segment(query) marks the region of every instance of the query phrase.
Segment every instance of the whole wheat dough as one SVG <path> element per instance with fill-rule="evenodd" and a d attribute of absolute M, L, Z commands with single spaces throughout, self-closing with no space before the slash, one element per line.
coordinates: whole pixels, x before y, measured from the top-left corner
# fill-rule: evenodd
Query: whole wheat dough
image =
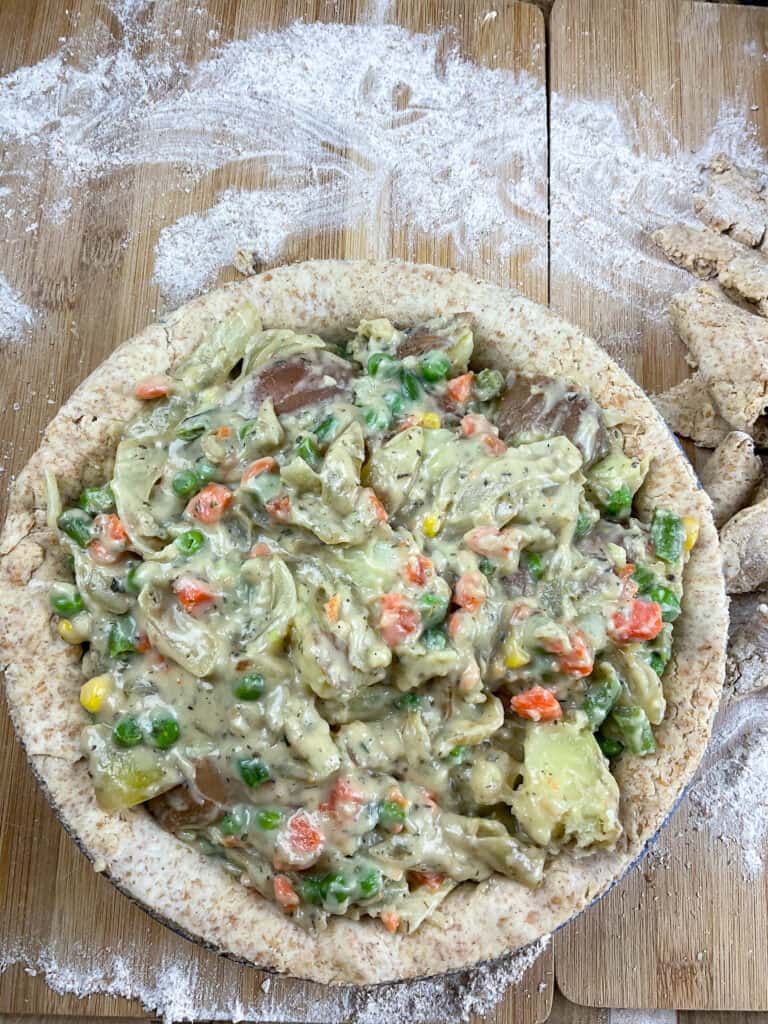
<path fill-rule="evenodd" d="M 755 454 L 753 440 L 749 435 L 740 431 L 733 431 L 728 434 L 718 446 L 700 474 L 702 484 L 712 500 L 714 520 L 717 526 L 721 526 L 748 503 L 763 474 L 762 460 Z"/>
<path fill-rule="evenodd" d="M 671 318 L 678 333 L 688 349 L 687 358 L 691 365 L 698 370 L 719 413 L 732 429 L 745 431 L 761 444 L 768 442 L 768 424 L 764 416 L 768 400 L 768 321 L 753 315 L 729 302 L 709 285 L 699 285 L 685 293 L 674 297 L 670 306 Z"/>
<path fill-rule="evenodd" d="M 720 444 L 730 431 L 729 425 L 720 415 L 713 402 L 706 384 L 701 375 L 697 373 L 664 392 L 651 396 L 654 405 L 668 425 L 675 433 L 692 440 L 695 444 L 707 448 L 713 448 Z"/>
<path fill-rule="evenodd" d="M 761 251 L 747 250 L 726 264 L 719 272 L 718 279 L 721 285 L 726 292 L 750 304 L 759 316 L 768 318 L 768 259 Z"/>
<path fill-rule="evenodd" d="M 727 233 L 734 239 L 748 246 L 758 246 L 763 239 L 768 225 L 768 208 L 758 174 L 736 167 L 727 156 L 721 154 L 712 159 L 707 168 L 705 193 L 694 197 L 694 207 L 702 222 L 717 231 Z"/>
<path fill-rule="evenodd" d="M 744 251 L 743 247 L 729 237 L 708 228 L 700 229 L 681 224 L 667 226 L 654 232 L 652 237 L 670 261 L 702 278 L 711 278 L 717 276 L 721 270 Z"/>
<path fill-rule="evenodd" d="M 186 936 L 265 968 L 328 983 L 369 984 L 460 969 L 522 947 L 555 929 L 591 902 L 628 869 L 677 802 L 703 754 L 720 694 L 724 670 L 727 615 L 716 532 L 706 499 L 687 460 L 639 387 L 592 341 L 542 307 L 508 291 L 446 269 L 395 262 L 313 261 L 273 270 L 203 296 L 118 348 L 76 391 L 47 428 L 40 447 L 15 482 L 0 547 L 0 651 L 10 712 L 32 767 L 59 816 L 87 853 L 124 892 Z M 379 315 L 405 326 L 433 317 L 468 311 L 473 315 L 477 355 L 484 365 L 584 382 L 597 402 L 615 412 L 630 456 L 644 450 L 655 454 L 644 488 L 650 503 L 699 520 L 701 533 L 685 569 L 682 613 L 676 621 L 672 657 L 663 678 L 669 713 L 656 731 L 657 752 L 616 762 L 624 833 L 617 849 L 578 857 L 567 851 L 554 859 L 537 891 L 496 875 L 478 886 L 458 886 L 441 909 L 440 920 L 407 935 L 390 935 L 374 923 L 336 918 L 324 932 L 308 933 L 205 857 L 164 830 L 141 808 L 116 816 L 100 810 L 78 745 L 85 714 L 76 699 L 83 677 L 76 650 L 62 641 L 52 626 L 46 583 L 56 576 L 61 553 L 46 522 L 45 469 L 56 471 L 66 500 L 75 500 L 84 478 L 97 479 L 111 461 L 118 433 L 138 408 L 132 389 L 137 378 L 174 369 L 231 311 L 246 300 L 258 307 L 265 328 L 297 327 L 338 337 L 362 318 Z"/>
<path fill-rule="evenodd" d="M 726 684 L 729 697 L 740 698 L 768 687 L 768 593 L 759 593 L 734 596 L 731 603 L 731 620 L 726 667 Z"/>
<path fill-rule="evenodd" d="M 727 593 L 739 594 L 757 590 L 768 584 L 768 507 L 768 499 L 738 511 L 722 528 L 720 535 L 723 564 Z"/>

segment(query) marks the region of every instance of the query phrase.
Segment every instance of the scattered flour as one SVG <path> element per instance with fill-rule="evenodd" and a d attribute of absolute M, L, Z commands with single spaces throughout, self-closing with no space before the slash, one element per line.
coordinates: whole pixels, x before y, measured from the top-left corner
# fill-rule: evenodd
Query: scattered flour
<path fill-rule="evenodd" d="M 273 991 L 269 977 L 261 984 L 262 997 L 246 1004 L 226 990 L 227 986 L 201 985 L 198 961 L 191 957 L 150 963 L 145 950 L 118 954 L 109 949 L 98 952 L 88 945 L 77 945 L 64 951 L 16 949 L 0 950 L 0 976 L 13 965 L 22 965 L 29 974 L 41 974 L 54 992 L 82 997 L 98 993 L 139 1000 L 146 1011 L 168 1022 L 187 1020 L 268 1020 L 276 1022 L 308 1020 L 316 1024 L 388 1024 L 392 1021 L 406 1020 L 411 1024 L 431 1024 L 444 1021 L 468 1021 L 470 1014 L 488 1014 L 501 1001 L 510 986 L 517 984 L 550 943 L 548 937 L 517 953 L 461 974 L 363 989 L 348 987 L 324 990 L 314 986 L 310 1005 L 295 1005 Z"/>
<path fill-rule="evenodd" d="M 643 121 L 656 124 L 656 134 L 668 152 L 656 151 L 629 116 L 622 117 L 613 104 L 585 99 L 566 99 L 556 94 L 551 97 L 550 137 L 552 238 L 550 259 L 553 270 L 600 290 L 610 299 L 615 299 L 653 320 L 665 316 L 670 295 L 691 286 L 690 274 L 670 264 L 648 236 L 656 228 L 676 222 L 702 227 L 693 210 L 693 198 L 701 184 L 700 170 L 718 153 L 727 153 L 739 167 L 754 169 L 766 180 L 768 169 L 765 152 L 757 143 L 754 128 L 739 109 L 724 104 L 705 144 L 695 154 L 683 148 L 651 104 Z"/>
<path fill-rule="evenodd" d="M 20 341 L 26 328 L 33 323 L 33 311 L 23 302 L 19 293 L 15 291 L 2 273 L 0 273 L 0 341 Z"/>

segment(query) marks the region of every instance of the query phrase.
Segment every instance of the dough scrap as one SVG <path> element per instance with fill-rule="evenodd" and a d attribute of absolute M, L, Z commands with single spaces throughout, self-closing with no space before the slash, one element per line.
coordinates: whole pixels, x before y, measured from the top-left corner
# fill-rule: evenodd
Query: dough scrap
<path fill-rule="evenodd" d="M 763 318 L 768 318 L 768 259 L 759 251 L 745 250 L 720 270 L 718 280 L 725 291 L 745 301 L 754 307 L 754 311 Z"/>
<path fill-rule="evenodd" d="M 662 393 L 651 396 L 653 403 L 670 428 L 677 434 L 690 439 L 700 447 L 713 448 L 720 444 L 730 431 L 729 426 L 716 409 L 705 383 L 700 374 L 695 374 Z"/>
<path fill-rule="evenodd" d="M 738 512 L 723 525 L 720 535 L 721 551 L 727 593 L 738 594 L 757 590 L 768 584 L 768 545 L 766 541 L 768 534 L 768 500 L 764 500 Z"/>
<path fill-rule="evenodd" d="M 652 237 L 670 261 L 704 279 L 714 277 L 734 259 L 745 251 L 739 244 L 728 237 L 708 228 L 700 229 L 681 224 L 667 226 L 654 232 Z"/>
<path fill-rule="evenodd" d="M 732 615 L 726 666 L 726 684 L 729 695 L 736 698 L 745 696 L 768 687 L 768 593 L 761 592 L 734 598 L 732 602 Z"/>
<path fill-rule="evenodd" d="M 763 475 L 762 460 L 755 454 L 753 439 L 742 431 L 733 431 L 728 434 L 718 446 L 700 474 L 702 484 L 712 500 L 715 523 L 719 528 L 737 512 L 746 506 Z"/>
<path fill-rule="evenodd" d="M 763 239 L 768 225 L 768 207 L 757 172 L 746 171 L 736 167 L 726 155 L 721 154 L 713 158 L 707 168 L 706 194 L 694 196 L 694 207 L 701 221 L 716 231 L 727 233 L 735 240 L 752 247 L 759 245 Z"/>
<path fill-rule="evenodd" d="M 768 402 L 768 322 L 730 303 L 709 285 L 701 285 L 674 297 L 670 306 L 672 322 L 688 349 L 688 361 L 698 369 L 721 416 L 733 429 L 747 432 L 760 444 L 768 444 L 768 421 L 764 416 Z"/>

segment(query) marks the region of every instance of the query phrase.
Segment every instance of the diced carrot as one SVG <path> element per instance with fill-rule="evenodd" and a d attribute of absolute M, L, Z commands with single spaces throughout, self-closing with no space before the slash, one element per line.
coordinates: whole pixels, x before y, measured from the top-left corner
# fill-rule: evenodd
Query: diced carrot
<path fill-rule="evenodd" d="M 426 583 L 433 566 L 431 560 L 419 553 L 409 555 L 405 565 L 404 574 L 406 579 L 411 583 L 418 586 L 422 586 Z"/>
<path fill-rule="evenodd" d="M 268 557 L 273 553 L 269 545 L 263 542 L 257 542 L 251 549 L 249 554 L 251 558 Z"/>
<path fill-rule="evenodd" d="M 267 502 L 266 507 L 268 514 L 273 518 L 279 521 L 286 521 L 290 514 L 291 504 L 289 496 L 279 496 Z"/>
<path fill-rule="evenodd" d="M 482 438 L 482 442 L 485 447 L 492 456 L 499 456 L 505 454 L 507 450 L 506 444 L 498 437 L 492 434 L 485 434 Z"/>
<path fill-rule="evenodd" d="M 220 520 L 233 500 L 232 492 L 221 484 L 209 483 L 198 492 L 189 502 L 186 507 L 187 514 L 206 524 L 214 524 Z"/>
<path fill-rule="evenodd" d="M 393 933 L 394 934 L 398 929 L 400 921 L 400 917 L 396 912 L 385 910 L 380 913 L 381 920 L 388 932 Z"/>
<path fill-rule="evenodd" d="M 128 534 L 120 518 L 115 514 L 103 514 L 96 516 L 94 522 L 97 532 L 115 542 L 120 543 L 127 544 L 129 540 Z"/>
<path fill-rule="evenodd" d="M 402 594 L 398 593 L 389 593 L 382 596 L 380 600 L 380 620 L 379 627 L 384 641 L 391 647 L 397 646 L 413 638 L 419 631 L 421 620 L 419 612 L 408 606 Z"/>
<path fill-rule="evenodd" d="M 473 389 L 474 373 L 470 371 L 449 381 L 446 390 L 449 397 L 454 401 L 458 403 L 466 403 L 470 397 Z"/>
<path fill-rule="evenodd" d="M 298 811 L 289 819 L 288 830 L 289 841 L 293 850 L 300 854 L 309 854 L 318 853 L 324 845 L 325 839 L 322 832 L 314 825 L 306 813 Z"/>
<path fill-rule="evenodd" d="M 636 567 L 633 563 L 627 563 L 626 565 L 617 571 L 617 575 L 623 580 L 624 580 L 632 576 L 634 572 Z"/>
<path fill-rule="evenodd" d="M 486 595 L 482 575 L 477 572 L 468 572 L 459 578 L 454 589 L 454 602 L 472 614 L 481 607 L 486 599 Z"/>
<path fill-rule="evenodd" d="M 339 594 L 335 594 L 325 603 L 324 608 L 326 618 L 329 624 L 334 624 L 338 621 L 341 603 L 341 598 Z"/>
<path fill-rule="evenodd" d="M 202 611 L 209 607 L 215 602 L 216 594 L 207 582 L 191 576 L 181 576 L 173 583 L 172 588 L 184 610 L 189 613 Z"/>
<path fill-rule="evenodd" d="M 578 629 L 571 629 L 568 642 L 552 639 L 543 644 L 546 650 L 557 655 L 560 669 L 569 674 L 577 676 L 585 676 L 591 673 L 594 663 L 594 657 L 583 632 Z"/>
<path fill-rule="evenodd" d="M 142 400 L 151 400 L 167 396 L 170 393 L 172 384 L 170 378 L 164 375 L 153 375 L 142 379 L 136 384 L 134 393 L 136 398 Z"/>
<path fill-rule="evenodd" d="M 419 417 L 415 415 L 409 415 L 400 421 L 397 426 L 397 431 L 401 432 L 418 424 L 419 420 Z"/>
<path fill-rule="evenodd" d="M 123 556 L 123 551 L 108 547 L 99 539 L 94 539 L 88 545 L 88 550 L 92 559 L 96 564 L 105 566 L 114 564 L 120 561 Z"/>
<path fill-rule="evenodd" d="M 364 794 L 358 790 L 350 780 L 339 777 L 335 782 L 327 801 L 320 805 L 320 809 L 331 813 L 339 821 L 349 821 L 356 817 L 360 807 L 367 802 Z"/>
<path fill-rule="evenodd" d="M 151 644 L 146 634 L 141 633 L 137 638 L 136 643 L 136 651 L 143 654 L 148 653 L 151 649 Z"/>
<path fill-rule="evenodd" d="M 289 878 L 284 875 L 276 875 L 274 878 L 274 888 L 275 898 L 279 905 L 289 912 L 295 910 L 299 904 L 299 897 L 294 888 Z"/>
<path fill-rule="evenodd" d="M 232 428 L 228 425 L 224 424 L 217 428 L 215 435 L 218 439 L 223 440 L 228 439 L 232 434 Z"/>
<path fill-rule="evenodd" d="M 449 634 L 452 638 L 455 637 L 460 630 L 465 618 L 466 613 L 461 611 L 457 611 L 452 613 L 448 621 L 448 630 Z"/>
<path fill-rule="evenodd" d="M 509 621 L 511 626 L 530 617 L 533 613 L 533 608 L 524 601 L 518 601 L 511 607 Z"/>
<path fill-rule="evenodd" d="M 276 460 L 270 456 L 257 459 L 244 469 L 241 479 L 241 483 L 244 484 L 251 479 L 265 472 L 276 472 L 278 467 Z"/>
<path fill-rule="evenodd" d="M 662 609 L 657 602 L 633 599 L 630 603 L 628 608 L 613 615 L 611 633 L 614 640 L 621 644 L 633 641 L 653 640 L 663 628 Z"/>
<path fill-rule="evenodd" d="M 494 435 L 498 434 L 498 428 L 493 425 L 483 414 L 466 414 L 461 421 L 462 433 L 466 436 L 473 436 L 479 434 L 485 435 L 486 434 Z"/>
<path fill-rule="evenodd" d="M 371 492 L 369 496 L 369 502 L 378 521 L 384 523 L 388 521 L 388 515 L 385 507 L 381 501 L 375 493 Z"/>
<path fill-rule="evenodd" d="M 556 720 L 562 716 L 562 709 L 560 703 L 552 692 L 540 686 L 535 686 L 528 690 L 511 698 L 510 703 L 512 710 L 521 717 L 528 719 L 535 722 Z"/>
<path fill-rule="evenodd" d="M 396 804 L 404 810 L 407 810 L 410 806 L 410 802 L 404 795 L 398 786 L 393 786 L 387 793 L 387 800 Z"/>
<path fill-rule="evenodd" d="M 446 880 L 446 875 L 437 872 L 427 871 L 411 870 L 407 872 L 407 880 L 415 887 L 425 887 L 431 891 L 437 891 Z"/>

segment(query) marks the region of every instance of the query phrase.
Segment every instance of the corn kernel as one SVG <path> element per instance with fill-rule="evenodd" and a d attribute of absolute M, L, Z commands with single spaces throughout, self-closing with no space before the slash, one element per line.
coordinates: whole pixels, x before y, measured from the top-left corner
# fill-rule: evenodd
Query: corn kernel
<path fill-rule="evenodd" d="M 438 429 L 441 425 L 441 417 L 435 412 L 427 412 L 421 415 L 420 422 L 421 426 L 427 429 Z"/>
<path fill-rule="evenodd" d="M 685 531 L 684 549 L 689 552 L 695 545 L 698 539 L 700 527 L 699 520 L 692 516 L 684 516 L 682 520 Z"/>
<path fill-rule="evenodd" d="M 112 679 L 110 675 L 106 674 L 92 678 L 82 685 L 80 692 L 80 703 L 85 710 L 91 713 L 97 713 L 112 690 Z"/>
<path fill-rule="evenodd" d="M 510 634 L 505 642 L 504 649 L 504 662 L 507 668 L 512 669 L 520 668 L 530 662 L 530 655 L 521 647 L 517 638 L 514 634 Z"/>
<path fill-rule="evenodd" d="M 425 517 L 422 524 L 423 532 L 427 537 L 434 538 L 440 531 L 442 527 L 442 523 L 438 517 L 434 515 L 430 515 Z"/>
<path fill-rule="evenodd" d="M 89 638 L 91 623 L 90 616 L 86 613 L 80 613 L 71 620 L 63 619 L 59 620 L 57 628 L 60 637 L 68 643 L 74 645 L 80 644 Z"/>

